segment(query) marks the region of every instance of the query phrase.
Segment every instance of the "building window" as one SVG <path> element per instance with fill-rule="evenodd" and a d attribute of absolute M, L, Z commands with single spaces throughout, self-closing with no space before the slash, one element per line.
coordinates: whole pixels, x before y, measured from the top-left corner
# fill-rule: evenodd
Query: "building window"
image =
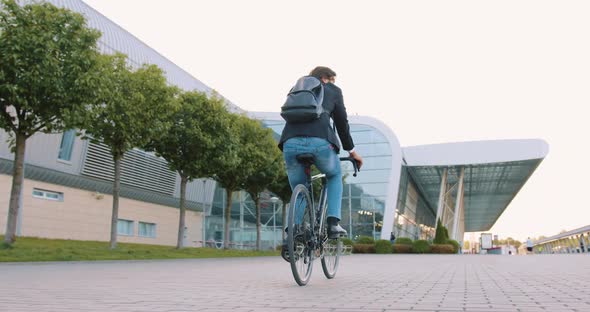
<path fill-rule="evenodd" d="M 72 152 L 73 148 L 74 140 L 76 135 L 76 131 L 72 129 L 65 132 L 63 134 L 59 152 L 58 159 L 66 161 L 71 161 Z"/>
<path fill-rule="evenodd" d="M 134 221 L 121 219 L 118 219 L 117 229 L 118 235 L 134 236 Z"/>
<path fill-rule="evenodd" d="M 64 197 L 63 193 L 44 190 L 35 188 L 34 190 L 33 188 L 33 197 L 43 199 L 55 201 L 63 201 L 63 197 Z"/>
<path fill-rule="evenodd" d="M 156 236 L 156 223 L 139 222 L 139 231 L 138 235 L 142 237 L 146 237 L 155 238 Z"/>

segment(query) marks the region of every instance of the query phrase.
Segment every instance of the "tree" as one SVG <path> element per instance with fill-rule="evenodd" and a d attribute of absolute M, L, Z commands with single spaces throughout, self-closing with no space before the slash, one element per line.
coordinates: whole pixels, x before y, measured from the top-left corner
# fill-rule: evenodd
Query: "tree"
<path fill-rule="evenodd" d="M 278 176 L 273 183 L 269 186 L 269 190 L 278 196 L 281 200 L 283 204 L 282 215 L 282 222 L 284 228 L 286 226 L 287 214 L 287 210 L 289 206 L 290 200 L 292 194 L 292 190 L 289 183 L 288 177 L 284 163 L 285 162 L 281 160 L 278 171 Z M 282 238 L 284 241 L 286 232 L 282 231 Z"/>
<path fill-rule="evenodd" d="M 255 173 L 255 165 L 251 160 L 256 157 L 252 156 L 259 153 L 256 142 L 252 140 L 249 130 L 253 123 L 257 123 L 257 121 L 252 120 L 243 115 L 233 115 L 232 122 L 231 133 L 238 139 L 234 142 L 228 142 L 228 144 L 236 144 L 235 157 L 228 157 L 226 161 L 220 163 L 213 178 L 225 189 L 227 198 L 225 210 L 224 243 L 224 249 L 229 249 L 230 224 L 231 220 L 232 194 L 236 191 L 240 190 L 247 182 L 248 177 Z"/>
<path fill-rule="evenodd" d="M 513 245 L 514 247 L 518 249 L 521 245 L 522 244 L 521 242 L 510 237 L 508 237 L 505 239 L 493 240 L 494 245 Z"/>
<path fill-rule="evenodd" d="M 116 248 L 121 168 L 121 162 L 125 153 L 135 147 L 141 147 L 162 134 L 166 133 L 169 121 L 169 117 L 176 109 L 173 99 L 176 90 L 166 84 L 166 80 L 161 69 L 154 65 L 145 65 L 133 71 L 127 64 L 125 55 L 119 54 L 107 57 L 101 67 L 103 76 L 108 80 L 107 86 L 100 95 L 103 104 L 88 110 L 85 121 L 81 127 L 86 130 L 86 137 L 94 142 L 106 144 L 110 149 L 114 164 L 113 203 L 111 224 L 110 249 Z"/>
<path fill-rule="evenodd" d="M 178 101 L 181 108 L 171 116 L 171 128 L 161 136 L 150 142 L 146 148 L 154 151 L 168 162 L 170 169 L 177 172 L 181 177 L 180 192 L 180 210 L 177 248 L 183 248 L 183 239 L 185 230 L 186 198 L 186 187 L 188 182 L 196 178 L 205 178 L 213 176 L 220 165 L 226 162 L 228 157 L 232 158 L 231 148 L 235 148 L 236 144 L 228 144 L 228 140 L 234 139 L 230 132 L 230 117 L 223 101 L 215 96 L 210 98 L 204 93 L 196 91 L 179 93 Z"/>
<path fill-rule="evenodd" d="M 249 150 L 248 152 L 244 153 L 242 161 L 247 162 L 251 166 L 252 172 L 244 181 L 243 189 L 247 191 L 255 203 L 256 211 L 256 226 L 257 230 L 256 249 L 261 250 L 261 219 L 260 194 L 270 186 L 278 176 L 281 169 L 282 155 L 272 135 L 272 130 L 264 127 L 257 121 L 251 120 L 245 123 L 243 130 L 242 128 L 241 135 L 243 140 L 240 146 Z"/>
<path fill-rule="evenodd" d="M 66 120 L 72 120 L 78 111 L 84 110 L 87 104 L 95 103 L 96 92 L 102 89 L 102 80 L 96 69 L 97 62 L 100 57 L 96 44 L 100 35 L 98 31 L 88 28 L 83 16 L 68 10 L 59 8 L 47 3 L 20 4 L 13 0 L 1 0 L 0 5 L 0 128 L 6 130 L 11 137 L 12 150 L 15 154 L 12 187 L 4 242 L 11 245 L 15 240 L 19 198 L 22 186 L 23 168 L 26 140 L 37 132 L 47 133 L 58 132 L 70 126 Z"/>
<path fill-rule="evenodd" d="M 439 218 L 437 221 L 437 225 L 434 240 L 433 238 L 433 243 L 436 244 L 446 244 L 448 239 L 449 239 L 448 231 Z"/>

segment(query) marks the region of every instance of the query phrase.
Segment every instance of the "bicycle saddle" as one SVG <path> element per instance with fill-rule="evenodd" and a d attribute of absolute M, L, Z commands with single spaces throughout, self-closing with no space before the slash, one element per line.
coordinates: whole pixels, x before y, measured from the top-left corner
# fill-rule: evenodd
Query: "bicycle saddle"
<path fill-rule="evenodd" d="M 315 157 L 313 154 L 309 153 L 303 153 L 305 154 L 300 154 L 296 156 L 296 159 L 301 163 L 307 166 L 310 166 L 314 164 L 315 162 Z"/>

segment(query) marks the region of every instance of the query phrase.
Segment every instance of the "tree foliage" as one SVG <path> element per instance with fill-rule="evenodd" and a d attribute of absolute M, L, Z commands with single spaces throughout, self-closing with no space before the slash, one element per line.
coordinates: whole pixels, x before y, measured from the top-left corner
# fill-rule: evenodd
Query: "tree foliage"
<path fill-rule="evenodd" d="M 434 240 L 433 238 L 433 243 L 436 244 L 445 244 L 449 238 L 448 231 L 444 225 L 442 223 L 440 219 L 437 220 L 437 225 Z"/>
<path fill-rule="evenodd" d="M 275 194 L 280 198 L 283 204 L 282 215 L 281 213 L 283 227 L 285 227 L 287 222 L 287 212 L 290 201 L 292 190 L 289 183 L 288 177 L 285 166 L 284 160 L 281 160 L 279 166 L 278 172 L 277 173 L 278 175 L 274 182 L 270 185 L 268 189 Z M 286 232 L 282 231 L 282 237 L 284 241 Z"/>
<path fill-rule="evenodd" d="M 290 186 L 287 173 L 285 167 L 284 161 L 282 159 L 279 163 L 279 167 L 277 170 L 277 176 L 271 185 L 267 188 L 272 192 L 278 196 L 284 204 L 288 204 L 290 200 L 292 192 L 291 186 Z"/>
<path fill-rule="evenodd" d="M 38 3 L 19 5 L 15 0 L 2 0 L 0 10 L 0 103 L 1 111 L 0 126 L 8 132 L 19 133 L 29 137 L 39 131 L 46 132 L 58 131 L 65 128 L 64 119 L 96 99 L 97 91 L 101 89 L 103 80 L 95 69 L 99 55 L 96 44 L 101 32 L 88 28 L 83 15 L 45 3 Z M 9 116 L 11 111 L 14 117 Z"/>
<path fill-rule="evenodd" d="M 101 73 L 107 80 L 106 86 L 99 95 L 102 104 L 91 108 L 86 113 L 79 127 L 86 130 L 86 137 L 95 142 L 106 144 L 109 148 L 114 161 L 115 169 L 113 192 L 113 210 L 111 222 L 111 248 L 116 248 L 119 191 L 120 185 L 120 166 L 124 153 L 135 147 L 142 147 L 167 132 L 170 122 L 169 116 L 176 111 L 174 96 L 177 89 L 167 86 L 165 78 L 161 69 L 154 65 L 144 65 L 134 70 L 127 64 L 125 55 L 118 54 L 111 56 L 105 56 L 101 65 Z"/>
<path fill-rule="evenodd" d="M 171 170 L 176 171 L 185 176 L 191 181 L 196 178 L 205 178 L 214 176 L 218 170 L 218 166 L 227 162 L 235 162 L 236 137 L 230 132 L 232 119 L 223 100 L 215 96 L 208 97 L 206 93 L 197 91 L 181 92 L 178 97 L 179 109 L 173 113 L 170 119 L 171 123 L 167 132 L 149 143 L 147 148 L 154 151 L 168 161 Z"/>
<path fill-rule="evenodd" d="M 255 126 L 259 126 L 258 122 L 251 119 L 244 115 L 233 115 L 232 121 L 231 134 L 238 139 L 227 144 L 235 144 L 235 157 L 231 157 L 219 163 L 216 173 L 213 177 L 226 191 L 226 196 L 224 240 L 224 248 L 229 250 L 229 229 L 231 218 L 231 214 L 232 196 L 233 192 L 242 189 L 246 184 L 248 178 L 255 173 L 257 163 L 253 161 L 260 152 L 257 146 L 257 139 L 251 135 L 255 133 L 251 128 Z"/>
<path fill-rule="evenodd" d="M 205 178 L 214 176 L 220 166 L 229 161 L 234 161 L 234 150 L 236 145 L 229 141 L 236 140 L 230 131 L 231 118 L 223 100 L 216 97 L 208 97 L 206 93 L 195 91 L 181 92 L 178 97 L 179 109 L 172 114 L 170 128 L 162 135 L 151 141 L 146 148 L 154 151 L 160 156 L 167 160 L 171 170 L 178 172 L 181 178 L 180 207 L 180 215 L 177 248 L 183 248 L 183 243 L 185 220 L 186 184 L 196 178 Z"/>
<path fill-rule="evenodd" d="M 497 246 L 500 245 L 511 245 L 518 249 L 522 244 L 523 243 L 510 237 L 505 238 L 507 239 L 503 239 L 493 240 L 493 244 Z"/>
<path fill-rule="evenodd" d="M 15 239 L 18 205 L 23 174 L 23 163 L 27 138 L 38 132 L 56 132 L 71 126 L 69 122 L 74 121 L 79 112 L 84 110 L 86 106 L 95 103 L 97 93 L 102 89 L 104 80 L 97 69 L 100 57 L 96 44 L 101 32 L 89 28 L 83 16 L 66 9 L 58 8 L 48 3 L 27 3 L 21 4 L 13 0 L 1 0 L 0 5 L 0 128 L 4 129 L 11 137 L 11 144 L 15 153 L 13 179 L 6 231 L 5 242 L 10 245 Z"/>
<path fill-rule="evenodd" d="M 272 130 L 264 127 L 260 122 L 252 120 L 242 129 L 243 143 L 240 147 L 251 149 L 242 155 L 245 157 L 244 161 L 250 164 L 252 171 L 250 175 L 243 181 L 242 189 L 246 190 L 254 201 L 256 208 L 256 221 L 257 233 L 256 246 L 257 250 L 261 250 L 261 220 L 260 193 L 269 188 L 280 175 L 279 170 L 283 170 L 282 161 L 282 155 L 272 135 Z"/>
<path fill-rule="evenodd" d="M 143 147 L 167 132 L 170 125 L 170 117 L 177 109 L 174 99 L 177 89 L 168 86 L 162 70 L 155 65 L 144 64 L 140 68 L 134 69 L 128 65 L 125 55 L 118 54 L 110 56 L 105 56 L 101 65 L 101 74 L 105 77 L 107 82 L 100 95 L 101 104 L 88 110 L 84 122 L 81 126 L 85 129 L 86 137 L 93 141 L 106 144 L 114 157 L 122 157 L 124 153 L 136 147 Z"/>

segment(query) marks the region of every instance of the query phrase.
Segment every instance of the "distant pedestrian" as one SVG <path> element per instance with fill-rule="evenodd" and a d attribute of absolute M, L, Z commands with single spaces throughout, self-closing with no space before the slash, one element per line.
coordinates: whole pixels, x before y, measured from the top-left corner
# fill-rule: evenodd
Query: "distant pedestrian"
<path fill-rule="evenodd" d="M 526 242 L 527 248 L 526 246 L 527 250 L 527 251 L 532 253 L 533 249 L 533 243 L 530 237 L 528 237 Z"/>
<path fill-rule="evenodd" d="M 391 232 L 390 239 L 391 244 L 393 245 L 395 241 L 396 238 L 393 232 Z"/>

